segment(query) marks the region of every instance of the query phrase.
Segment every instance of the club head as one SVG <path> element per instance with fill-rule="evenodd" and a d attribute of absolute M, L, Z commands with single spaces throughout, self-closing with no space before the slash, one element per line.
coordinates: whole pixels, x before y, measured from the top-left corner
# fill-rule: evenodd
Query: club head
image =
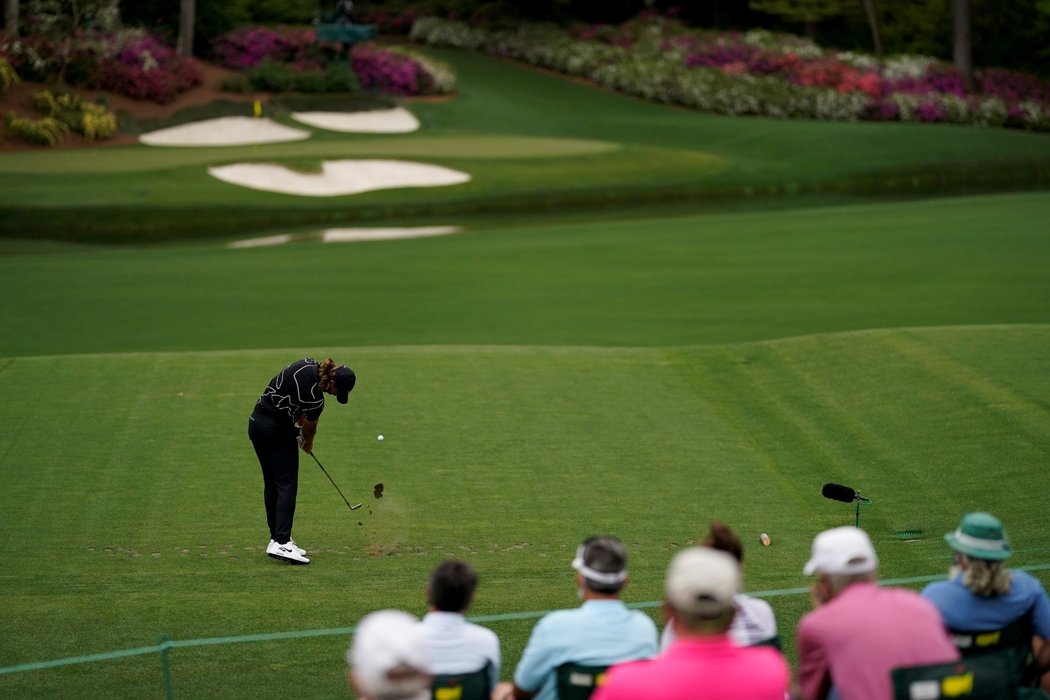
<path fill-rule="evenodd" d="M 351 511 L 358 509 L 362 507 L 363 503 L 357 503 L 359 504 L 350 505 L 348 504 Z"/>

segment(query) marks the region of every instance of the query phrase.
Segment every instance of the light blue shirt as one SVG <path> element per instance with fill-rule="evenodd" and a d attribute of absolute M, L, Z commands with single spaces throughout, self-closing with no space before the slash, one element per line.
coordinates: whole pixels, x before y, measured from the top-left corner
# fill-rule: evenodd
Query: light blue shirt
<path fill-rule="evenodd" d="M 484 627 L 466 621 L 463 614 L 434 611 L 427 613 L 422 620 L 431 673 L 441 675 L 471 673 L 491 663 L 490 678 L 493 689 L 499 679 L 501 664 L 499 641 L 495 633 Z"/>
<path fill-rule="evenodd" d="M 997 596 L 976 596 L 962 584 L 962 575 L 950 580 L 931 583 L 923 590 L 922 595 L 932 601 L 940 611 L 947 627 L 957 631 L 989 631 L 999 629 L 1017 620 L 1030 610 L 1034 635 L 1050 640 L 1050 601 L 1039 580 L 1022 571 L 1011 571 L 1011 589 L 1005 594 Z"/>
<path fill-rule="evenodd" d="M 556 611 L 544 616 L 533 629 L 514 675 L 515 684 L 524 690 L 539 692 L 534 700 L 557 700 L 555 669 L 563 663 L 571 662 L 592 665 L 610 665 L 623 661 L 652 658 L 657 655 L 658 635 L 654 622 L 644 613 L 628 610 L 621 600 L 588 600 L 577 609 Z"/>

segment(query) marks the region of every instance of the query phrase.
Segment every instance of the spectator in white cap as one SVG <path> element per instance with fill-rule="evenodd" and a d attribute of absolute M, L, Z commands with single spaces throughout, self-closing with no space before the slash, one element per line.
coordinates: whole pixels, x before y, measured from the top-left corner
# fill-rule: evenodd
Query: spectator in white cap
<path fill-rule="evenodd" d="M 982 632 L 997 632 L 1015 624 L 1024 637 L 1020 642 L 1017 656 L 1019 671 L 1029 671 L 1031 677 L 1022 680 L 1035 683 L 1041 676 L 1043 690 L 1050 691 L 1050 601 L 1040 581 L 1025 572 L 1006 569 L 1005 563 L 1012 553 L 1002 522 L 989 513 L 977 512 L 965 515 L 955 531 L 944 536 L 954 554 L 948 580 L 928 584 L 922 594 L 936 605 L 964 654 L 978 651 Z M 1034 656 L 1032 666 L 1026 670 L 1030 643 Z"/>
<path fill-rule="evenodd" d="M 786 662 L 778 651 L 770 647 L 746 647 L 735 644 L 727 633 L 737 612 L 736 598 L 740 590 L 740 568 L 734 557 L 726 552 L 706 547 L 694 547 L 681 551 L 673 560 L 667 572 L 664 611 L 675 638 L 669 649 L 656 659 L 616 665 L 608 672 L 605 683 L 596 690 L 591 700 L 720 700 L 728 698 L 745 698 L 749 700 L 784 700 L 788 691 L 790 675 Z"/>
<path fill-rule="evenodd" d="M 429 700 L 431 682 L 423 630 L 418 619 L 407 613 L 395 610 L 382 610 L 366 615 L 358 625 L 346 656 L 348 667 L 347 682 L 354 692 L 361 700 Z"/>
<path fill-rule="evenodd" d="M 819 533 L 812 543 L 812 556 L 803 569 L 803 574 L 816 576 L 812 593 L 815 609 L 803 617 L 798 628 L 799 685 L 804 700 L 814 700 L 835 697 L 845 700 L 889 700 L 893 695 L 890 672 L 895 668 L 956 661 L 960 656 L 947 632 L 937 608 L 911 590 L 878 587 L 877 579 L 878 559 L 866 532 L 855 527 L 839 527 Z"/>
<path fill-rule="evenodd" d="M 657 630 L 653 620 L 643 613 L 627 609 L 620 598 L 621 592 L 628 582 L 626 548 L 620 540 L 611 536 L 590 537 L 580 545 L 572 564 L 576 574 L 576 584 L 583 603 L 579 608 L 552 612 L 542 618 L 533 629 L 514 674 L 514 682 L 499 683 L 493 694 L 493 700 L 527 700 L 534 697 L 538 700 L 557 700 L 556 669 L 564 663 L 573 663 L 594 666 L 610 666 L 618 662 L 654 657 L 657 652 Z"/>

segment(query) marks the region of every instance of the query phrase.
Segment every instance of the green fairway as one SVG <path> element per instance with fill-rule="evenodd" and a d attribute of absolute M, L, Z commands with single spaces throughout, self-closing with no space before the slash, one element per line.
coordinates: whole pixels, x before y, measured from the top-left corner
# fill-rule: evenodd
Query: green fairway
<path fill-rule="evenodd" d="M 421 585 L 429 568 L 445 556 L 468 558 L 482 574 L 477 615 L 573 606 L 569 561 L 576 542 L 590 532 L 617 532 L 631 547 L 631 601 L 658 601 L 667 560 L 676 549 L 694 540 L 713 517 L 727 520 L 749 542 L 748 589 L 757 591 L 805 586 L 801 571 L 813 532 L 853 520 L 850 506 L 820 499 L 820 485 L 829 479 L 863 488 L 876 504 L 861 515 L 880 550 L 884 577 L 939 575 L 949 562 L 941 537 L 967 509 L 991 507 L 1008 522 L 1021 566 L 1050 562 L 1050 541 L 1038 517 L 1050 431 L 1044 416 L 1050 389 L 1050 327 L 1034 326 L 869 332 L 691 349 L 330 347 L 332 355 L 352 361 L 362 380 L 348 408 L 331 405 L 323 418 L 316 451 L 350 497 L 369 507 L 350 514 L 321 474 L 304 462 L 296 536 L 314 556 L 306 570 L 280 566 L 261 553 L 265 538 L 258 469 L 245 436 L 246 415 L 269 373 L 297 354 L 295 350 L 215 353 L 90 355 L 8 360 L 2 373 L 5 395 L 34 396 L 32 416 L 8 403 L 0 416 L 11 433 L 4 459 L 9 503 L 19 504 L 8 542 L 32 543 L 33 557 L 10 556 L 1 578 L 10 603 L 0 614 L 8 639 L 1 663 L 8 664 L 148 645 L 162 632 L 179 639 L 349 626 L 371 609 L 390 606 L 422 611 Z M 196 697 L 250 697 L 260 687 L 279 688 L 290 668 L 303 695 L 320 698 L 338 688 L 342 636 L 315 642 L 295 641 L 174 652 L 175 688 Z M 87 695 L 105 694 L 117 675 L 121 695 L 145 695 L 159 688 L 156 659 L 0 676 L 0 694 L 15 696 L 72 683 Z M 772 599 L 787 632 L 806 605 L 805 595 Z M 531 623 L 495 624 L 513 661 Z M 929 538 L 911 543 L 895 539 L 899 530 L 925 530 Z M 773 535 L 773 548 L 756 546 L 761 530 Z M 370 496 L 377 481 L 387 486 L 382 501 Z"/>
<path fill-rule="evenodd" d="M 458 236 L 364 245 L 311 244 L 247 250 L 194 247 L 152 251 L 122 249 L 0 259 L 0 325 L 20 331 L 2 335 L 0 354 L 7 356 L 107 352 L 416 344 L 503 344 L 657 346 L 732 342 L 817 333 L 887 327 L 1046 322 L 1050 315 L 1049 195 L 1031 194 L 769 213 L 517 227 L 490 225 Z M 330 324 L 332 303 L 339 307 L 342 321 Z"/>
<path fill-rule="evenodd" d="M 990 509 L 1006 520 L 1021 565 L 1048 581 L 1050 542 L 1039 514 L 1050 442 L 1050 365 L 1049 196 L 1032 194 L 782 212 L 539 226 L 487 225 L 454 237 L 350 245 L 307 244 L 244 251 L 208 246 L 154 249 L 61 249 L 0 258 L 1 377 L 7 440 L 1 459 L 11 526 L 1 580 L 10 603 L 0 614 L 6 636 L 0 666 L 152 646 L 161 634 L 183 641 L 235 636 L 229 643 L 170 651 L 175 692 L 194 697 L 256 697 L 260 688 L 307 697 L 341 696 L 346 633 L 236 644 L 236 636 L 352 627 L 367 611 L 388 606 L 423 612 L 422 585 L 428 571 L 446 556 L 469 559 L 482 575 L 476 615 L 531 613 L 576 604 L 568 564 L 577 541 L 594 532 L 617 533 L 632 552 L 630 602 L 659 601 L 664 570 L 674 551 L 696 540 L 712 518 L 724 519 L 746 539 L 748 591 L 769 591 L 792 660 L 794 626 L 808 605 L 802 569 L 813 533 L 854 520 L 851 507 L 819 497 L 827 480 L 853 485 L 875 501 L 860 517 L 879 548 L 883 577 L 915 582 L 943 574 L 950 558 L 940 536 L 968 509 Z M 355 367 L 361 379 L 348 407 L 332 403 L 323 417 L 316 452 L 349 498 L 367 507 L 351 513 L 312 462 L 303 461 L 295 536 L 313 555 L 311 567 L 289 568 L 266 558 L 259 469 L 246 436 L 246 415 L 271 374 L 303 354 L 330 355 Z M 0 676 L 0 697 L 141 696 L 163 692 L 158 656 L 151 654 Z M 488 623 L 502 638 L 508 678 L 533 622 L 530 616 Z M 771 533 L 773 547 L 758 547 L 758 532 Z"/>

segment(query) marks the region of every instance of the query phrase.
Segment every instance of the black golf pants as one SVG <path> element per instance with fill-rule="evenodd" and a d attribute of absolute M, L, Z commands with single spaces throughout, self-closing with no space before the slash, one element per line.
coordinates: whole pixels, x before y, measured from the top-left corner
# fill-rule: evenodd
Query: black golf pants
<path fill-rule="evenodd" d="M 264 502 L 271 538 L 282 544 L 286 543 L 291 537 L 297 494 L 299 463 L 297 433 L 287 419 L 281 419 L 255 412 L 249 417 L 248 434 L 256 452 L 262 471 L 264 483 Z"/>

